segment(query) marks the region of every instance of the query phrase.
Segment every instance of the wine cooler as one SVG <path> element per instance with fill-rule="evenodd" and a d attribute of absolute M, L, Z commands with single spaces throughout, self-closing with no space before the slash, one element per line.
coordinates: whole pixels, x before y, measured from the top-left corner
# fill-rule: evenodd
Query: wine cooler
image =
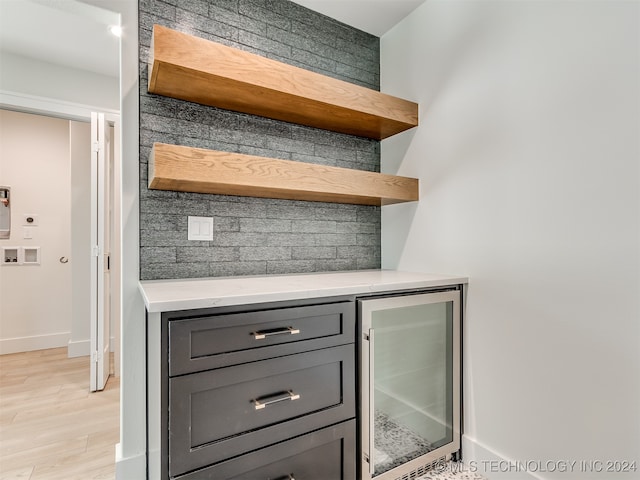
<path fill-rule="evenodd" d="M 362 480 L 401 480 L 417 478 L 439 463 L 449 459 L 460 450 L 460 344 L 461 290 L 451 290 L 361 299 L 358 304 L 362 333 L 361 342 L 360 386 L 362 419 L 360 427 L 361 475 Z"/>

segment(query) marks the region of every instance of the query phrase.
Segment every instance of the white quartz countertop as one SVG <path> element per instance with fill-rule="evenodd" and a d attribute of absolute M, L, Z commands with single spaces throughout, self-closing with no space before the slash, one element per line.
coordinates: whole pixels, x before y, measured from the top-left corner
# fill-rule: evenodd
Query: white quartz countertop
<path fill-rule="evenodd" d="M 194 279 L 141 281 L 139 286 L 147 309 L 150 313 L 201 308 L 314 298 L 371 293 L 462 284 L 468 282 L 467 277 L 452 275 L 419 273 L 388 270 L 364 270 L 358 271 L 319 273 L 309 274 L 206 278 Z"/>

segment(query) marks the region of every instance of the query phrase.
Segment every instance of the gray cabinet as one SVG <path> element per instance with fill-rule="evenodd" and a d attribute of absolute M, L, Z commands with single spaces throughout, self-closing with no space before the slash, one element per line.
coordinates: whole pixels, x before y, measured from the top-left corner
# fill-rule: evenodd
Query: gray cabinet
<path fill-rule="evenodd" d="M 182 319 L 172 315 L 169 323 L 170 351 L 170 375 L 172 376 L 249 362 L 347 343 L 354 343 L 354 302 L 346 301 L 326 304 L 262 309 L 229 313 L 222 313 L 212 310 L 209 314 L 202 312 L 198 317 Z"/>
<path fill-rule="evenodd" d="M 330 301 L 303 305 L 288 303 L 252 306 L 243 310 L 238 307 L 162 313 L 148 320 L 149 343 L 159 343 L 159 349 L 149 348 L 149 363 L 159 360 L 159 384 L 148 386 L 149 415 L 159 417 L 160 427 L 156 431 L 158 438 L 150 438 L 150 473 L 151 478 L 174 479 L 229 479 L 278 478 L 356 480 L 356 447 L 355 432 L 356 400 L 355 305 L 353 301 Z M 154 442 L 158 448 L 154 456 L 151 452 Z"/>
<path fill-rule="evenodd" d="M 258 479 L 281 480 L 299 479 L 312 480 L 336 480 L 356 478 L 355 447 L 355 420 L 351 420 L 268 447 L 182 476 L 179 480 L 254 480 Z"/>

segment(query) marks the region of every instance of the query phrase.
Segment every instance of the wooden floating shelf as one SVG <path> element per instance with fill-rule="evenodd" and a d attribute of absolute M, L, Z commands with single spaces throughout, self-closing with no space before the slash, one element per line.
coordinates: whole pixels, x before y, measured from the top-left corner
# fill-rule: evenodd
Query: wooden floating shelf
<path fill-rule="evenodd" d="M 149 161 L 149 188 L 153 189 L 188 192 L 327 202 L 370 205 L 384 205 L 403 202 L 417 201 L 419 196 L 417 179 L 349 169 L 203 149 L 155 143 Z"/>
<path fill-rule="evenodd" d="M 183 33 L 158 25 L 154 25 L 150 56 L 148 91 L 152 93 L 221 108 L 353 135 L 381 140 L 418 125 L 418 104 L 366 88 Z"/>

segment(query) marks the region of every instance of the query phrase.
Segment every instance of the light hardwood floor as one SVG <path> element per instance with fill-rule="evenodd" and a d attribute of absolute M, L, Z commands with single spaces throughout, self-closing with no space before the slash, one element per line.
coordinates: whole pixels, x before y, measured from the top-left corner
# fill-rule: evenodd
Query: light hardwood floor
<path fill-rule="evenodd" d="M 80 480 L 113 479 L 115 470 L 115 445 L 119 440 L 119 378 L 110 377 L 105 390 L 98 393 L 89 393 L 89 357 L 67 358 L 67 348 L 59 348 L 0 356 L 0 480 L 18 479 L 31 480 Z"/>

